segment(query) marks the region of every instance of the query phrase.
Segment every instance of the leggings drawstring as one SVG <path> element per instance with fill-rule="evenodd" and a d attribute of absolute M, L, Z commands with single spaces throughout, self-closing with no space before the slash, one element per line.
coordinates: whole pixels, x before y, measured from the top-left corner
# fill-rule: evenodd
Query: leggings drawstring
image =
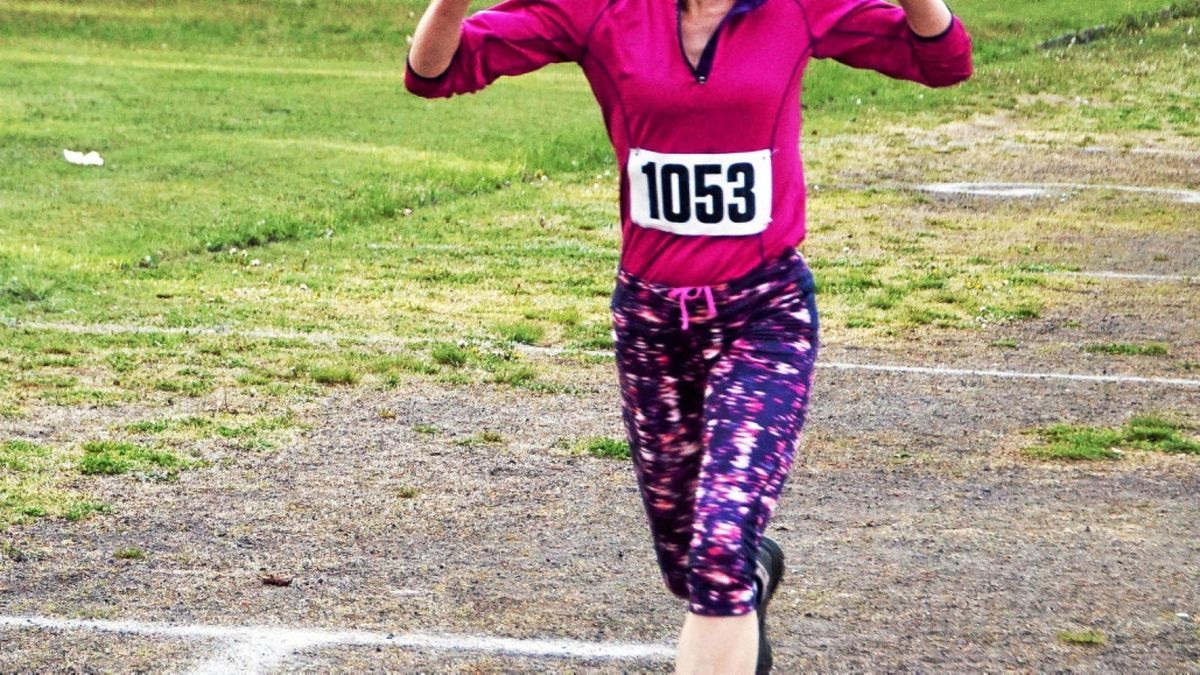
<path fill-rule="evenodd" d="M 686 302 L 692 300 L 699 298 L 702 291 L 706 298 L 708 310 L 710 317 L 715 317 L 717 312 L 713 297 L 711 286 L 703 286 L 701 287 L 682 287 L 671 290 L 668 294 L 668 298 L 679 300 L 681 315 L 682 329 L 687 330 L 689 326 L 689 317 Z"/>

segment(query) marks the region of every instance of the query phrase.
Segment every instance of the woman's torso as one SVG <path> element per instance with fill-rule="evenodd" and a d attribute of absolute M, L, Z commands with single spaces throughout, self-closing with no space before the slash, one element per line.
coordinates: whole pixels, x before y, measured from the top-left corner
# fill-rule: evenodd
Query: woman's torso
<path fill-rule="evenodd" d="M 592 25 L 581 64 L 600 105 L 621 170 L 622 268 L 643 279 L 680 286 L 712 284 L 738 277 L 804 239 L 805 190 L 799 151 L 801 77 L 811 51 L 803 8 L 794 0 L 768 0 L 755 8 L 739 2 L 719 26 L 696 67 L 688 61 L 681 43 L 678 8 L 673 0 L 615 0 Z"/>

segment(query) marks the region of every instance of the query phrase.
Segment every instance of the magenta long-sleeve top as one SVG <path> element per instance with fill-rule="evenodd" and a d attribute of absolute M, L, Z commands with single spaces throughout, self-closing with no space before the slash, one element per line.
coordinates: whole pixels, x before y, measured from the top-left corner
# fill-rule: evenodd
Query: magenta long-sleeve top
<path fill-rule="evenodd" d="M 972 75 L 972 42 L 957 16 L 942 35 L 922 38 L 911 30 L 902 9 L 881 0 L 739 0 L 718 28 L 697 64 L 687 61 L 682 48 L 677 0 L 508 0 L 464 20 L 460 45 L 448 69 L 434 78 L 423 77 L 406 68 L 406 88 L 423 97 L 443 97 L 480 90 L 500 76 L 526 73 L 553 62 L 578 62 L 598 101 L 621 170 L 620 199 L 622 229 L 621 268 L 643 280 L 675 286 L 711 285 L 732 279 L 800 244 L 805 236 L 805 187 L 800 150 L 802 76 L 810 58 L 832 58 L 849 65 L 936 87 L 956 84 Z"/>

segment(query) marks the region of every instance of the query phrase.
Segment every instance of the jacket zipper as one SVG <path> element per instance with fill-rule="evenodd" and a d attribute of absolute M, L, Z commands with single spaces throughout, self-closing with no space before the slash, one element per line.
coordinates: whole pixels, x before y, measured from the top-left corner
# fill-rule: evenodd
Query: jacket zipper
<path fill-rule="evenodd" d="M 723 17 L 706 44 L 696 65 L 693 66 L 687 54 L 682 33 L 682 2 L 677 4 L 677 37 L 682 58 L 698 83 L 703 84 L 708 80 L 715 56 L 718 38 L 725 24 L 734 13 L 733 8 Z"/>

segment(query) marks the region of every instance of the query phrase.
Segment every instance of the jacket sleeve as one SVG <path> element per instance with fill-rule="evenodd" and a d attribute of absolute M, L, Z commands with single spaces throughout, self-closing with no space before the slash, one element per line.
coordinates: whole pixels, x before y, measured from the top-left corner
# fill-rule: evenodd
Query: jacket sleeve
<path fill-rule="evenodd" d="M 463 22 L 459 46 L 445 72 L 433 77 L 424 77 L 415 73 L 406 61 L 405 86 L 410 92 L 426 98 L 446 97 L 481 90 L 500 76 L 525 74 L 555 62 L 577 61 L 581 58 L 586 31 L 590 23 L 589 8 L 595 4 L 584 0 L 506 0 L 497 5 L 469 16 Z"/>
<path fill-rule="evenodd" d="M 943 34 L 930 37 L 919 36 L 910 28 L 903 9 L 882 0 L 815 0 L 809 4 L 808 13 L 814 57 L 819 58 L 832 58 L 853 67 L 875 70 L 894 78 L 914 81 L 932 87 L 950 86 L 966 80 L 973 72 L 971 39 L 961 21 L 955 16 Z"/>

